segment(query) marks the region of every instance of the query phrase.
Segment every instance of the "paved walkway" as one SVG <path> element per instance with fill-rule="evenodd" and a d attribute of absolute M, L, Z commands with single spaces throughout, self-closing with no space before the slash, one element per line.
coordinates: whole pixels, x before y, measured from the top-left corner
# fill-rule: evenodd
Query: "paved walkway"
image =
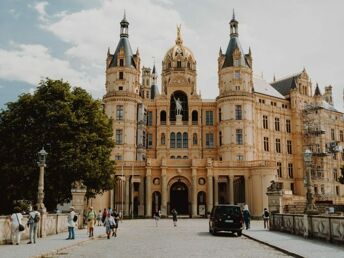
<path fill-rule="evenodd" d="M 344 247 L 337 245 L 328 243 L 324 241 L 308 239 L 298 236 L 286 233 L 265 230 L 263 227 L 263 221 L 252 221 L 250 230 L 244 230 L 243 234 L 251 238 L 255 239 L 259 241 L 281 249 L 287 251 L 292 254 L 302 257 L 321 258 L 329 258 L 344 257 Z"/>
<path fill-rule="evenodd" d="M 61 233 L 56 235 L 52 235 L 45 238 L 39 238 L 36 244 L 27 244 L 28 240 L 22 241 L 20 245 L 0 245 L 0 257 L 7 258 L 15 257 L 20 258 L 44 257 L 44 255 L 56 253 L 57 251 L 61 252 L 63 249 L 67 249 L 73 246 L 79 245 L 91 240 L 88 236 L 86 229 L 81 230 L 75 230 L 75 240 L 65 240 L 68 236 L 68 232 Z M 95 226 L 94 237 L 98 237 L 105 234 L 105 229 L 102 225 L 96 228 Z"/>

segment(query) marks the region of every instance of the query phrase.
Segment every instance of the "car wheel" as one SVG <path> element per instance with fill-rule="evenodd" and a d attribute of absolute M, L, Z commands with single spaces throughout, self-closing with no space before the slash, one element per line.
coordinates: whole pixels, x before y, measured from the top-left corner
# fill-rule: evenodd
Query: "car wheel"
<path fill-rule="evenodd" d="M 242 231 L 238 231 L 237 234 L 238 238 L 239 237 L 242 235 Z"/>

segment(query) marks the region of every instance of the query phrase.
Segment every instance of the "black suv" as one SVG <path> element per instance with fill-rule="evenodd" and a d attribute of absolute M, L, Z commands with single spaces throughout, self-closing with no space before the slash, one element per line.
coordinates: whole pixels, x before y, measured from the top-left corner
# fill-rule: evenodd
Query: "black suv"
<path fill-rule="evenodd" d="M 238 237 L 242 235 L 243 225 L 243 219 L 241 210 L 240 206 L 236 205 L 218 205 L 214 206 L 210 215 L 209 226 L 209 232 L 214 235 L 219 232 L 224 231 L 232 232 L 233 233 L 237 233 Z"/>

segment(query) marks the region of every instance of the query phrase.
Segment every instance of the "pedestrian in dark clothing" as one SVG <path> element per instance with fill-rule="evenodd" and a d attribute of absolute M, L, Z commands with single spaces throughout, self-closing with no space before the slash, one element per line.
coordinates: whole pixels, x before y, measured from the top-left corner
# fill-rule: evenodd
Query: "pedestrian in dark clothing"
<path fill-rule="evenodd" d="M 264 225 L 264 230 L 265 228 L 269 229 L 269 216 L 270 214 L 267 208 L 264 208 L 263 214 L 262 217 L 263 215 Z"/>
<path fill-rule="evenodd" d="M 243 210 L 243 216 L 246 228 L 247 229 L 251 228 L 250 227 L 250 213 L 248 207 L 247 203 L 246 205 L 245 203 Z"/>
<path fill-rule="evenodd" d="M 174 209 L 173 208 L 171 212 L 172 214 L 173 222 L 175 228 L 177 225 L 177 214 L 178 214 L 176 210 Z"/>

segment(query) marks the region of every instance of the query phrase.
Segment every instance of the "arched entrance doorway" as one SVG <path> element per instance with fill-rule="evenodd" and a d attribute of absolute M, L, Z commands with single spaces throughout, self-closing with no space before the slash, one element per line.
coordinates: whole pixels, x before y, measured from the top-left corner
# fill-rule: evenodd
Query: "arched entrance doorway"
<path fill-rule="evenodd" d="M 180 181 L 173 183 L 170 189 L 170 210 L 175 209 L 178 213 L 179 214 L 189 214 L 189 208 L 188 193 L 188 189 L 185 183 L 184 183 Z"/>

